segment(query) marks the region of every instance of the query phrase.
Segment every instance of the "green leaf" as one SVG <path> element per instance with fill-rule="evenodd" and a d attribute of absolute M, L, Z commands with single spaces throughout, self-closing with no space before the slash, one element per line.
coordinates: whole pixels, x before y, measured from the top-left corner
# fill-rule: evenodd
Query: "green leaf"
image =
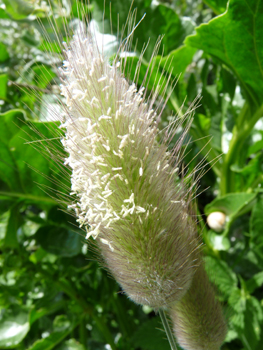
<path fill-rule="evenodd" d="M 258 201 L 255 205 L 252 210 L 252 214 L 250 218 L 250 227 L 251 243 L 253 248 L 256 253 L 261 259 L 263 262 L 263 237 L 262 233 L 263 223 L 263 197 L 261 196 Z"/>
<path fill-rule="evenodd" d="M 263 221 L 263 214 L 262 216 L 263 210 L 263 197 L 261 196 L 256 204 L 253 208 L 251 217 L 250 222 L 250 229 L 253 237 L 260 236 L 262 235 Z"/>
<path fill-rule="evenodd" d="M 248 157 L 258 152 L 258 151 L 262 151 L 263 147 L 263 140 L 259 140 L 261 141 L 258 141 L 254 143 L 249 147 L 247 155 Z"/>
<path fill-rule="evenodd" d="M 70 332 L 76 327 L 77 323 L 76 321 L 68 321 L 61 329 L 53 332 L 47 337 L 43 339 L 39 340 L 38 340 L 27 350 L 50 350 L 52 349 L 67 337 Z M 56 318 L 54 322 L 55 324 L 56 320 Z"/>
<path fill-rule="evenodd" d="M 9 57 L 9 55 L 5 45 L 2 43 L 0 43 L 0 63 L 3 62 L 5 62 Z"/>
<path fill-rule="evenodd" d="M 245 320 L 244 313 L 246 309 L 246 298 L 245 296 L 239 288 L 235 289 L 234 288 L 228 300 L 229 306 L 231 307 L 232 311 L 231 323 L 235 330 L 239 333 L 244 330 L 245 324 Z"/>
<path fill-rule="evenodd" d="M 30 314 L 30 325 L 31 325 L 37 320 L 42 317 L 46 315 L 52 314 L 65 307 L 65 303 L 63 300 L 59 300 L 61 301 L 53 302 L 37 310 L 35 309 L 32 310 Z"/>
<path fill-rule="evenodd" d="M 228 298 L 233 292 L 233 291 L 237 289 L 238 280 L 236 275 L 227 264 L 223 261 L 211 256 L 207 256 L 204 258 L 205 262 L 205 267 L 209 277 L 212 282 L 218 287 L 219 291 L 223 294 L 225 298 Z"/>
<path fill-rule="evenodd" d="M 74 339 L 70 339 L 66 341 L 61 344 L 56 350 L 85 350 L 84 346 Z"/>
<path fill-rule="evenodd" d="M 7 74 L 4 74 L 0 75 L 0 99 L 6 99 L 7 92 L 7 88 L 8 76 Z"/>
<path fill-rule="evenodd" d="M 187 89 L 187 97 L 189 101 L 193 101 L 196 97 L 198 94 L 197 90 L 197 86 L 196 77 L 194 73 L 191 73 L 189 79 L 188 78 Z"/>
<path fill-rule="evenodd" d="M 46 262 L 53 264 L 56 261 L 57 257 L 56 255 L 49 253 L 45 250 L 40 247 L 40 248 L 36 250 L 37 251 L 30 255 L 29 259 L 32 263 L 36 264 Z"/>
<path fill-rule="evenodd" d="M 5 113 L 0 114 L 0 176 L 1 180 L 5 182 L 11 190 L 17 191 L 21 190 L 21 185 L 19 177 L 19 172 L 15 161 L 14 152 L 13 154 L 14 149 L 9 144 L 12 137 L 19 131 L 19 127 L 21 127 L 24 120 L 24 116 L 23 111 L 19 110 L 11 110 Z"/>
<path fill-rule="evenodd" d="M 246 288 L 248 292 L 248 293 L 252 294 L 255 290 L 263 285 L 263 272 L 258 272 L 260 273 L 255 274 L 252 278 L 247 281 L 246 282 Z"/>
<path fill-rule="evenodd" d="M 249 1 L 243 0 L 230 0 L 228 6 L 226 13 L 213 19 L 207 24 L 203 24 L 198 27 L 195 35 L 187 37 L 185 41 L 186 44 L 197 48 L 203 50 L 207 53 L 214 56 L 219 59 L 229 67 L 235 74 L 240 81 L 251 103 L 258 105 L 262 105 L 263 83 L 263 54 L 262 45 L 263 41 L 262 36 L 263 6 L 263 2 L 259 0 L 253 0 Z"/>
<path fill-rule="evenodd" d="M 132 344 L 136 347 L 141 348 L 145 350 L 154 350 L 159 349 L 166 350 L 170 350 L 169 342 L 166 338 L 165 333 L 163 329 L 161 321 L 159 317 L 155 317 L 143 323 L 141 327 L 136 331 L 132 339 Z"/>
<path fill-rule="evenodd" d="M 162 68 L 166 71 L 172 74 L 172 76 L 177 77 L 177 76 L 185 71 L 187 67 L 192 61 L 194 55 L 196 51 L 196 49 L 194 49 L 185 45 L 181 46 L 175 50 L 171 51 L 168 55 L 163 57 L 161 56 L 157 56 L 154 60 L 155 64 L 160 65 L 160 68 Z"/>
<path fill-rule="evenodd" d="M 221 234 L 216 234 L 214 231 L 210 230 L 209 229 L 208 236 L 208 237 L 212 245 L 215 250 L 228 251 L 231 246 L 230 241 L 229 239 Z"/>
<path fill-rule="evenodd" d="M 0 8 L 0 18 L 3 19 L 10 19 L 10 17 L 3 8 Z"/>
<path fill-rule="evenodd" d="M 221 78 L 219 84 L 220 84 L 221 82 L 221 86 L 219 85 L 219 88 L 220 93 L 228 93 L 232 101 L 233 99 L 235 94 L 236 86 L 236 80 L 232 73 L 227 69 L 226 70 L 223 66 L 222 68 L 221 66 L 220 77 Z"/>
<path fill-rule="evenodd" d="M 204 3 L 212 9 L 215 13 L 215 14 L 219 14 L 223 13 L 226 9 L 227 3 L 228 0 L 203 0 Z"/>
<path fill-rule="evenodd" d="M 147 49 L 145 53 L 144 58 L 149 61 L 156 45 L 156 41 L 160 39 L 160 35 L 164 35 L 161 42 L 161 49 L 166 57 L 170 52 L 180 46 L 187 35 L 191 34 L 194 30 L 194 22 L 188 17 L 180 18 L 173 8 L 165 4 L 157 3 L 152 6 L 145 6 L 144 1 L 138 0 L 133 1 L 133 8 L 136 9 L 137 19 L 140 20 L 145 15 L 144 19 L 140 23 L 137 30 L 135 30 L 133 43 L 136 44 L 136 51 L 141 52 L 147 42 Z M 115 33 L 120 29 L 116 27 L 118 23 L 125 23 L 127 20 L 127 16 L 130 10 L 131 3 L 129 1 L 115 0 L 114 3 L 114 11 L 110 12 L 110 8 L 104 5 L 104 0 L 97 0 L 96 2 L 109 20 L 110 17 L 112 21 L 113 30 Z M 97 20 L 101 21 L 101 14 Z M 110 32 L 110 27 L 107 32 Z M 127 36 L 127 30 L 125 34 Z"/>
<path fill-rule="evenodd" d="M 21 309 L 10 311 L 12 310 L 5 310 L 0 320 L 0 347 L 3 349 L 12 348 L 19 344 L 23 340 L 27 334 L 30 328 L 29 323 L 29 314 Z"/>
<path fill-rule="evenodd" d="M 207 215 L 211 213 L 216 211 L 220 211 L 224 213 L 231 218 L 232 217 L 234 217 L 246 206 L 256 197 L 256 193 L 245 193 L 239 192 L 241 193 L 230 193 L 224 196 L 217 198 L 207 205 L 206 204 L 205 210 L 205 214 Z"/>
<path fill-rule="evenodd" d="M 56 204 L 56 201 L 46 194 L 52 192 L 52 197 L 55 194 L 60 197 L 67 193 L 66 188 L 69 188 L 69 177 L 61 164 L 62 160 L 65 156 L 63 148 L 59 140 L 62 135 L 57 123 L 51 122 L 46 123 L 32 122 L 31 126 L 27 125 L 20 120 L 23 116 L 22 112 L 18 110 L 13 110 L 1 115 L 0 116 L 0 174 L 2 181 L 4 181 L 12 192 L 0 192 L 0 195 L 6 198 L 7 196 L 19 198 L 26 200 L 30 203 L 41 203 L 41 205 L 48 206 Z"/>
<path fill-rule="evenodd" d="M 10 211 L 10 213 L 4 241 L 4 246 L 8 248 L 17 248 L 18 246 L 17 231 L 20 226 L 21 226 L 22 222 L 19 210 L 20 205 L 15 205 Z"/>
<path fill-rule="evenodd" d="M 37 241 L 46 251 L 60 256 L 69 257 L 75 256 L 81 252 L 82 243 L 84 242 L 84 238 L 79 235 L 78 233 L 74 232 L 62 227 L 47 225 L 49 226 L 44 226 L 39 229 L 36 233 L 35 237 Z"/>
<path fill-rule="evenodd" d="M 26 18 L 29 15 L 34 11 L 34 6 L 30 2 L 22 0 L 3 0 L 4 3 L 6 7 L 6 11 L 13 19 L 18 20 Z"/>
<path fill-rule="evenodd" d="M 173 77 L 177 77 L 186 70 L 187 66 L 191 63 L 193 56 L 196 51 L 195 49 L 186 46 L 182 46 L 177 49 L 173 51 L 167 56 L 163 57 L 161 56 L 157 56 L 149 63 L 142 61 L 140 65 L 139 74 L 137 78 L 139 85 L 143 85 L 147 87 L 147 90 L 158 89 L 159 94 L 162 94 L 167 86 L 168 78 L 167 74 L 171 74 Z M 133 80 L 135 77 L 137 64 L 139 64 L 139 57 L 127 57 L 126 72 L 131 78 Z M 170 92 L 168 87 L 167 93 Z"/>
<path fill-rule="evenodd" d="M 253 158 L 249 161 L 247 165 L 241 168 L 236 164 L 234 164 L 230 167 L 232 171 L 237 173 L 241 175 L 243 179 L 243 181 L 245 185 L 243 185 L 243 190 L 247 190 L 251 187 L 250 186 L 254 187 L 253 185 L 254 183 L 258 184 L 256 180 L 260 178 L 261 175 L 262 177 L 262 172 L 263 154 L 259 153 Z"/>
<path fill-rule="evenodd" d="M 40 66 L 38 65 L 32 68 L 35 74 L 34 84 L 43 89 L 45 89 L 52 80 L 56 75 L 49 67 L 45 66 Z"/>
<path fill-rule="evenodd" d="M 261 332 L 261 325 L 263 318 L 262 306 L 261 306 L 259 301 L 254 297 L 250 297 L 246 302 L 246 309 L 244 314 L 245 322 L 245 326 L 244 331 L 242 330 L 240 336 L 241 334 L 241 339 L 243 343 L 247 350 L 254 350 L 256 347 L 260 338 Z"/>

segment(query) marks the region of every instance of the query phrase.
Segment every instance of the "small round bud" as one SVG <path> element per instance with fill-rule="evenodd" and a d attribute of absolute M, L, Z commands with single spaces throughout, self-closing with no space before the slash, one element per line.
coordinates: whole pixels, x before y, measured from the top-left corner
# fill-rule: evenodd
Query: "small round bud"
<path fill-rule="evenodd" d="M 213 230 L 217 232 L 220 232 L 224 230 L 224 228 L 226 220 L 226 215 L 222 212 L 214 212 L 210 214 L 209 214 L 207 218 L 207 223 L 209 227 Z"/>

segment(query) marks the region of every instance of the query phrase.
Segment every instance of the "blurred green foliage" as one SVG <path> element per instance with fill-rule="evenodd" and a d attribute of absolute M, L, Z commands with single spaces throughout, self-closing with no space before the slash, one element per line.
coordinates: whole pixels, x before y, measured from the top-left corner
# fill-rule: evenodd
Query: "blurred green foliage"
<path fill-rule="evenodd" d="M 62 41 L 66 36 L 63 18 L 67 18 L 73 26 L 78 16 L 78 1 L 62 0 L 63 12 L 58 1 L 1 0 L 0 7 L 0 256 L 0 349 L 60 350 L 111 349 L 149 350 L 170 349 L 159 321 L 151 309 L 138 307 L 128 300 L 117 285 L 98 264 L 96 250 L 84 240 L 84 234 L 70 215 L 53 198 L 65 199 L 69 182 L 69 173 L 56 161 L 64 154 L 59 139 L 61 132 L 56 122 L 44 121 L 48 114 L 48 108 L 58 108 L 58 80 L 53 66 L 61 63 L 62 58 L 49 17 L 52 9 Z M 263 0 L 257 0 L 196 0 L 170 0 L 165 1 L 135 0 L 132 8 L 137 8 L 137 22 L 146 12 L 146 16 L 135 31 L 133 49 L 136 55 L 127 59 L 129 74 L 133 79 L 140 53 L 150 38 L 137 78 L 138 84 L 146 85 L 149 90 L 157 88 L 167 102 L 161 123 L 164 128 L 174 114 L 183 115 L 198 94 L 203 98 L 195 107 L 195 113 L 189 135 L 192 141 L 185 156 L 185 162 L 190 171 L 203 159 L 203 173 L 197 199 L 200 218 L 199 226 L 205 245 L 204 251 L 207 270 L 218 290 L 228 319 L 229 329 L 223 350 L 262 350 L 263 338 L 263 150 L 263 72 L 263 42 L 261 31 L 263 20 Z M 130 8 L 130 1 L 113 0 L 110 9 L 106 0 L 104 31 L 111 32 L 110 19 L 111 15 L 113 35 L 117 33 L 118 18 L 121 27 L 125 22 Z M 205 224 L 206 216 L 215 211 L 226 213 L 227 221 L 221 233 L 215 232 Z M 95 0 L 85 7 L 102 28 L 103 0 Z M 157 38 L 164 34 L 160 49 L 151 59 Z M 49 35 L 51 42 L 43 35 L 42 25 Z M 175 87 L 170 83 L 181 74 Z M 28 91 L 33 87 L 38 94 Z M 52 58 L 48 51 L 53 50 Z"/>

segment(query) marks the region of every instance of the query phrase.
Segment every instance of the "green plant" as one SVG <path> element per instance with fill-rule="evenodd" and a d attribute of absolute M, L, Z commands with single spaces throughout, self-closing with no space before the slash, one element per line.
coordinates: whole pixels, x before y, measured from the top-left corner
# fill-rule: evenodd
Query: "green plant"
<path fill-rule="evenodd" d="M 66 176 L 48 154 L 38 153 L 24 142 L 25 133 L 35 138 L 25 121 L 31 120 L 34 127 L 43 136 L 42 145 L 57 129 L 56 123 L 37 122 L 34 114 L 44 113 L 46 102 L 29 94 L 26 88 L 33 85 L 43 99 L 51 98 L 56 103 L 50 76 L 56 76 L 45 52 L 38 22 L 32 15 L 32 8 L 20 6 L 19 12 L 6 1 L 6 8 L 0 10 L 2 35 L 13 29 L 13 42 L 8 41 L 7 33 L 1 45 L 1 129 L 1 193 L 2 231 L 1 248 L 3 252 L 1 282 L 3 290 L 1 299 L 2 315 L 0 330 L 2 337 L 1 347 L 40 348 L 100 348 L 106 342 L 114 348 L 147 349 L 165 348 L 166 344 L 161 333 L 151 331 L 158 321 L 147 316 L 148 308 L 139 309 L 115 292 L 119 289 L 93 261 L 93 252 L 89 250 L 88 266 L 82 246 L 83 240 L 71 216 L 57 210 L 55 201 L 38 188 L 38 184 L 63 194 L 68 183 L 52 182 L 52 172 Z M 138 84 L 147 86 L 148 90 L 155 89 L 157 80 L 166 85 L 166 76 L 183 73 L 174 91 L 168 82 L 167 89 L 159 91 L 169 97 L 161 123 L 165 128 L 172 110 L 183 115 L 198 92 L 202 95 L 202 105 L 197 108 L 189 133 L 193 138 L 189 152 L 184 156 L 190 172 L 202 158 L 206 159 L 204 166 L 207 171 L 201 181 L 198 199 L 199 212 L 203 215 L 222 211 L 227 217 L 222 233 L 211 230 L 200 220 L 200 226 L 206 245 L 204 249 L 206 269 L 220 292 L 220 298 L 230 310 L 228 334 L 223 349 L 249 349 L 261 350 L 262 336 L 262 217 L 262 146 L 261 101 L 262 89 L 260 27 L 262 1 L 252 1 L 249 5 L 241 0 L 230 0 L 226 12 L 197 28 L 197 33 L 192 35 L 195 26 L 192 20 L 201 21 L 224 12 L 226 1 L 205 1 L 214 13 L 199 2 L 191 7 L 199 6 L 201 16 L 189 12 L 183 1 L 173 8 L 163 4 L 147 9 L 147 15 L 135 33 L 138 38 L 138 53 L 149 36 L 153 38 L 166 31 L 164 56 L 170 54 L 169 59 L 158 55 L 150 61 L 153 39 L 141 65 Z M 121 22 L 127 15 L 129 5 L 116 1 L 113 6 L 113 18 L 118 11 Z M 128 57 L 126 66 L 132 76 L 139 57 Z M 46 18 L 48 9 L 37 11 L 49 33 L 53 30 Z M 138 19 L 149 4 L 137 1 Z M 11 339 L 5 329 L 12 324 L 18 331 Z M 77 18 L 76 3 L 67 7 L 68 13 Z M 57 14 L 57 24 L 63 37 L 63 23 Z M 142 82 L 148 68 L 152 72 L 148 81 Z M 219 161 L 209 170 L 209 163 L 220 156 Z M 102 2 L 96 1 L 96 11 L 103 8 Z M 15 81 L 23 90 L 6 82 Z M 24 161 L 37 169 L 39 173 L 30 169 Z M 15 41 L 17 37 L 21 44 L 18 51 Z M 16 75 L 14 66 L 21 72 L 21 78 Z M 187 93 L 185 107 L 180 108 Z M 21 64 L 21 53 L 27 65 Z M 174 144 L 180 135 L 179 131 L 173 140 Z M 181 18 L 186 13 L 193 19 Z M 53 144 L 59 150 L 59 141 Z"/>

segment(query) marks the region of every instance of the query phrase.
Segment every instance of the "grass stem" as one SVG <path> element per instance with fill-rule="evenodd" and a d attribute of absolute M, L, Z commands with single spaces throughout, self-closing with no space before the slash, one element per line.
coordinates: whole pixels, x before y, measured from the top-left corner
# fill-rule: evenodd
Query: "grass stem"
<path fill-rule="evenodd" d="M 160 317 L 168 339 L 171 349 L 172 350 L 177 350 L 177 348 L 175 338 L 172 332 L 167 319 L 165 313 L 163 309 L 160 309 L 159 312 Z"/>

